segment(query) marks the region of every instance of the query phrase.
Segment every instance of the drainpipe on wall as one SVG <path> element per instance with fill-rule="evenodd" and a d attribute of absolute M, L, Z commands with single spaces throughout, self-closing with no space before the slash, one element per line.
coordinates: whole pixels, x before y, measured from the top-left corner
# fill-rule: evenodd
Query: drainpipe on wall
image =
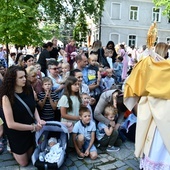
<path fill-rule="evenodd" d="M 100 16 L 99 25 L 99 39 L 101 42 L 101 18 Z"/>

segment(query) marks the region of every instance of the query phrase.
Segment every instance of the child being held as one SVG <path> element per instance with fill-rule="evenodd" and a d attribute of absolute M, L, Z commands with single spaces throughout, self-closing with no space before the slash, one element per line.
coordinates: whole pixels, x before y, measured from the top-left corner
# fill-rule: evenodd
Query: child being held
<path fill-rule="evenodd" d="M 83 93 L 81 94 L 82 104 L 88 108 L 91 114 L 91 121 L 94 121 L 93 116 L 92 108 L 91 107 L 90 102 L 91 98 L 87 93 Z M 93 100 L 93 99 L 92 98 L 92 100 Z"/>
<path fill-rule="evenodd" d="M 113 50 L 111 49 L 106 48 L 104 51 L 104 55 L 106 58 L 109 65 L 112 70 L 113 68 L 113 62 L 112 58 L 113 54 Z"/>
<path fill-rule="evenodd" d="M 48 77 L 44 77 L 42 81 L 43 85 L 42 84 L 43 91 L 41 91 L 38 95 L 38 105 L 39 105 L 41 110 L 40 112 L 40 116 L 43 120 L 50 121 L 54 121 L 56 116 L 55 115 L 56 112 L 55 112 L 57 108 L 57 104 L 58 98 L 57 94 L 51 91 L 52 87 L 52 80 Z"/>
<path fill-rule="evenodd" d="M 113 70 L 108 68 L 107 70 L 106 68 L 106 72 L 107 74 L 105 78 L 102 78 L 103 83 L 105 88 L 105 90 L 110 90 L 111 88 L 115 83 L 115 81 L 113 77 L 112 78 L 113 74 Z"/>
<path fill-rule="evenodd" d="M 70 75 L 70 64 L 68 62 L 64 62 L 63 64 L 62 62 L 62 71 L 61 80 L 57 83 L 61 84 L 65 84 L 65 82 Z"/>
<path fill-rule="evenodd" d="M 116 61 L 113 65 L 113 69 L 117 78 L 117 81 L 118 83 L 122 82 L 122 77 L 121 79 L 123 66 L 122 60 L 123 62 L 123 57 L 119 56 L 120 57 L 117 57 Z"/>
<path fill-rule="evenodd" d="M 96 159 L 98 155 L 97 154 L 97 150 L 95 146 L 94 145 L 95 135 L 96 127 L 94 122 L 92 121 L 91 120 L 91 114 L 88 108 L 83 106 L 82 106 L 79 111 L 80 120 L 75 124 L 72 133 L 73 131 L 73 141 L 76 151 L 78 155 L 77 159 L 82 159 L 85 157 L 90 156 L 91 159 Z"/>
<path fill-rule="evenodd" d="M 90 95 L 94 97 L 95 99 L 98 98 L 101 93 L 100 85 L 101 77 L 99 70 L 99 69 L 96 65 L 98 57 L 97 55 L 91 54 L 89 56 L 89 66 L 87 68 L 87 72 L 88 82 L 84 82 L 89 86 L 90 91 Z"/>
<path fill-rule="evenodd" d="M 45 75 L 42 71 L 41 73 L 41 65 L 38 63 L 36 63 L 35 66 L 36 67 L 38 71 L 37 74 L 38 78 L 42 80 L 43 77 L 45 77 Z"/>
<path fill-rule="evenodd" d="M 120 150 L 120 148 L 118 147 L 113 146 L 116 144 L 118 136 L 118 132 L 115 130 L 114 129 L 112 126 L 108 126 L 101 122 L 99 122 L 97 126 L 97 130 L 96 137 L 98 141 L 99 145 L 99 146 L 106 147 L 108 148 L 106 150 L 109 152 L 116 152 Z M 107 105 L 104 110 L 104 116 L 111 121 L 115 120 L 115 119 L 117 115 L 117 110 L 113 108 L 113 106 L 111 105 Z"/>

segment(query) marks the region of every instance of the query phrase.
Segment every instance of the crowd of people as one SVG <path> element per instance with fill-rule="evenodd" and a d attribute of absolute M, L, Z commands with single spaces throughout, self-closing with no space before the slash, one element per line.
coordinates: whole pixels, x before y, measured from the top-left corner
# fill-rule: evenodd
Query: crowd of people
<path fill-rule="evenodd" d="M 22 166 L 27 166 L 35 146 L 35 132 L 40 130 L 46 123 L 46 121 L 61 121 L 67 127 L 70 134 L 69 147 L 75 146 L 76 151 L 79 159 L 89 156 L 92 160 L 97 158 L 97 147 L 106 147 L 106 151 L 111 152 L 118 152 L 123 141 L 127 139 L 135 142 L 136 124 L 136 118 L 138 113 L 137 102 L 132 106 L 124 103 L 124 90 L 126 98 L 134 97 L 137 93 L 130 95 L 134 89 L 140 90 L 140 88 L 133 86 L 138 86 L 138 75 L 134 74 L 135 70 L 145 60 L 147 48 L 144 44 L 141 49 L 136 49 L 134 45 L 128 47 L 123 43 L 115 45 L 113 41 L 109 41 L 104 48 L 100 40 L 95 41 L 91 47 L 76 47 L 76 43 L 73 39 L 67 44 L 65 49 L 61 48 L 57 46 L 57 38 L 53 37 L 52 41 L 44 44 L 41 52 L 37 47 L 33 53 L 29 54 L 15 53 L 11 52 L 7 63 L 6 58 L 6 53 L 2 50 L 3 46 L 0 46 L 1 51 L 0 54 L 0 78 L 1 82 L 0 93 L 1 116 L 0 121 L 0 153 L 2 153 L 4 148 L 3 141 L 3 137 L 6 136 L 10 150 L 17 162 Z M 154 50 L 163 58 L 165 64 L 166 62 L 169 46 L 163 42 L 161 47 L 159 42 Z M 148 163 L 149 155 L 145 153 L 141 167 Z M 162 46 L 166 47 L 164 53 L 159 52 L 164 49 Z M 132 74 L 137 79 L 131 83 L 133 79 Z M 128 125 L 124 122 L 125 118 L 128 120 Z M 142 78 L 140 83 L 144 83 Z M 159 133 L 159 128 L 156 129 Z M 141 152 L 136 155 L 141 155 Z"/>

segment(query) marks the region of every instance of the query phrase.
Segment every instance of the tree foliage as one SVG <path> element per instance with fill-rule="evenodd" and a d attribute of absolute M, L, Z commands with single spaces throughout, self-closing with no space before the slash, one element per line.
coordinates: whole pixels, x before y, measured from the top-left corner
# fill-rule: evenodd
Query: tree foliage
<path fill-rule="evenodd" d="M 57 35 L 59 27 L 61 21 L 67 24 L 75 23 L 80 13 L 82 13 L 92 18 L 97 22 L 101 16 L 103 9 L 105 0 L 1 0 L 0 11 L 0 43 L 6 44 L 10 43 L 24 45 L 37 45 L 41 43 L 44 37 L 49 37 L 51 33 L 49 32 L 54 30 Z M 41 23 L 43 25 L 44 29 L 38 25 Z M 56 26 L 51 28 L 51 25 L 55 25 Z"/>
<path fill-rule="evenodd" d="M 20 44 L 23 45 L 27 43 L 28 44 L 34 44 L 42 40 L 41 35 L 41 31 L 38 26 L 38 22 L 40 21 L 36 18 L 39 18 L 39 14 L 36 9 L 37 5 L 34 1 L 30 0 L 26 1 L 22 0 L 7 0 L 3 2 L 2 2 L 0 6 L 0 42 L 5 44 L 10 43 Z"/>
<path fill-rule="evenodd" d="M 170 0 L 153 0 L 154 4 L 158 7 L 162 6 L 165 7 L 165 8 L 163 12 L 163 14 L 167 15 L 170 19 Z"/>
<path fill-rule="evenodd" d="M 75 27 L 73 31 L 73 37 L 76 41 L 81 42 L 82 42 L 86 41 L 86 37 L 88 32 L 88 25 L 87 25 L 85 16 L 83 12 L 81 12 L 79 16 Z"/>

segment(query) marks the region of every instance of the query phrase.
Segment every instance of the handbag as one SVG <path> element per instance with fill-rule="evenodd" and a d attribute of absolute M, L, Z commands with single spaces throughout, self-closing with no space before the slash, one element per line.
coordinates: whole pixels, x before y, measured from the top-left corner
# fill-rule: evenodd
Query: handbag
<path fill-rule="evenodd" d="M 73 126 L 74 128 L 73 122 L 60 122 L 66 126 L 70 134 L 71 132 L 72 134 Z"/>
<path fill-rule="evenodd" d="M 15 93 L 16 94 L 14 94 L 17 99 L 24 105 L 31 117 L 34 119 L 34 117 L 30 109 L 26 103 Z"/>

